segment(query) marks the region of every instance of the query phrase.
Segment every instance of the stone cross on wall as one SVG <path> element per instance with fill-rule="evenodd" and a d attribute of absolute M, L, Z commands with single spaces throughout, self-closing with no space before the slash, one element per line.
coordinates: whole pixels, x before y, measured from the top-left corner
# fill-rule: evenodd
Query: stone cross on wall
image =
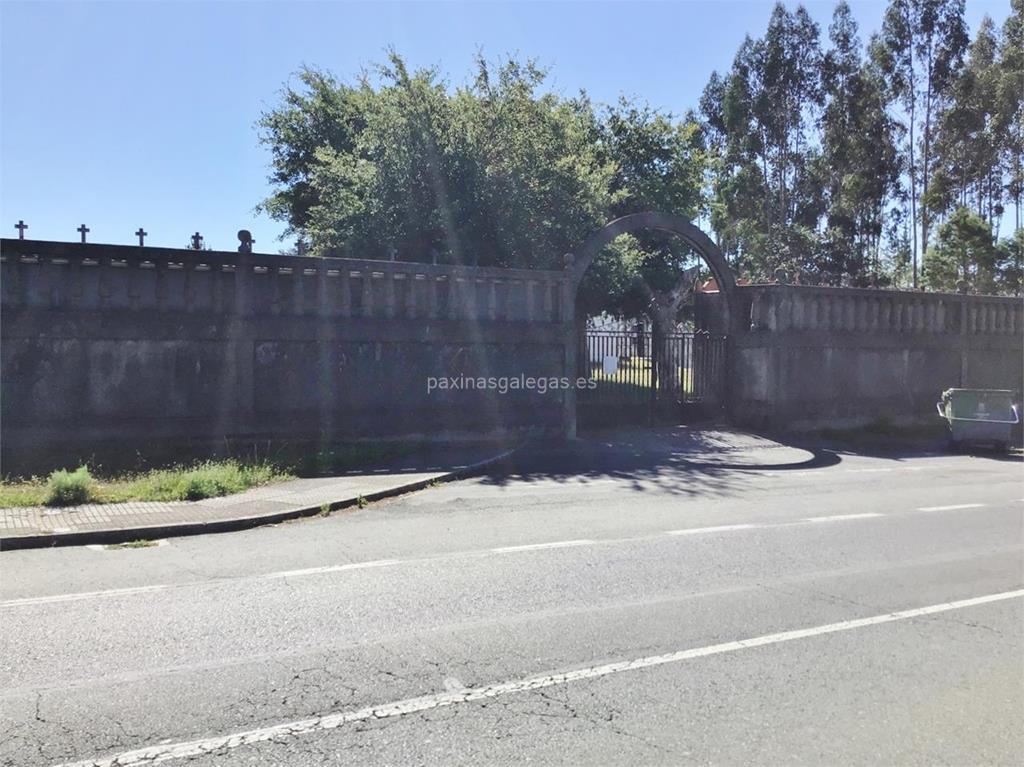
<path fill-rule="evenodd" d="M 76 230 L 80 233 L 81 237 L 81 243 L 86 243 L 86 234 L 91 231 L 84 223 Z"/>
<path fill-rule="evenodd" d="M 28 228 L 28 224 L 25 224 L 23 220 L 19 220 L 18 224 L 15 225 L 15 228 L 19 230 L 19 239 L 24 239 L 24 230 Z"/>
<path fill-rule="evenodd" d="M 144 237 L 148 234 L 141 226 L 135 233 L 139 239 L 139 245 L 140 247 L 144 246 Z"/>
<path fill-rule="evenodd" d="M 196 231 L 191 238 L 192 249 L 197 250 L 201 250 L 203 242 L 203 238 L 200 233 Z"/>

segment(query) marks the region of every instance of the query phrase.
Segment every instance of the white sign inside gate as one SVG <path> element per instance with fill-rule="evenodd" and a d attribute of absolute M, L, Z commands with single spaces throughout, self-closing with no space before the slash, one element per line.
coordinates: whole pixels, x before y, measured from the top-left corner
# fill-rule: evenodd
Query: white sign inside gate
<path fill-rule="evenodd" d="M 603 359 L 603 373 L 607 376 L 612 376 L 616 374 L 618 370 L 618 364 L 619 360 L 618 356 L 605 356 Z"/>

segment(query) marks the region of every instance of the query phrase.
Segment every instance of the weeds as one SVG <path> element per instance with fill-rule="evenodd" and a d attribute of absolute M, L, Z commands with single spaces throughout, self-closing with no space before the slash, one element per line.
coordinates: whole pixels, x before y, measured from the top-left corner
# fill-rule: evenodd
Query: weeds
<path fill-rule="evenodd" d="M 65 470 L 58 470 L 51 473 L 46 484 L 44 504 L 50 506 L 62 506 L 81 505 L 92 499 L 94 482 L 86 466 L 81 466 L 73 472 Z"/>
<path fill-rule="evenodd" d="M 104 548 L 108 550 L 131 549 L 154 547 L 159 545 L 157 541 L 142 539 L 133 541 L 108 545 Z"/>
<path fill-rule="evenodd" d="M 106 503 L 133 501 L 173 501 L 196 500 L 236 493 L 252 488 L 292 478 L 291 472 L 271 463 L 245 463 L 234 460 L 223 460 L 149 471 L 139 474 L 100 478 L 94 478 L 84 466 L 73 472 L 62 470 L 53 472 L 45 483 L 37 478 L 0 484 L 0 508 L 19 506 L 70 506 L 89 502 Z"/>

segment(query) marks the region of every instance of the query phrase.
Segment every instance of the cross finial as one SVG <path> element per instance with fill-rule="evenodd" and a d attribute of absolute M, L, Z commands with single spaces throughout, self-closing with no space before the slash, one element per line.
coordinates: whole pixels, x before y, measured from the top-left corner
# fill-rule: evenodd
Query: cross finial
<path fill-rule="evenodd" d="M 91 230 L 83 223 L 77 230 L 81 235 L 81 242 L 86 244 L 86 234 Z"/>
<path fill-rule="evenodd" d="M 24 239 L 24 230 L 28 228 L 28 224 L 25 224 L 23 220 L 19 220 L 19 222 L 14 227 L 19 230 L 19 239 Z"/>
<path fill-rule="evenodd" d="M 139 245 L 140 247 L 144 246 L 144 237 L 148 234 L 141 226 L 135 233 L 139 239 Z"/>
<path fill-rule="evenodd" d="M 192 249 L 199 250 L 202 248 L 203 238 L 197 230 L 191 238 L 192 245 Z"/>

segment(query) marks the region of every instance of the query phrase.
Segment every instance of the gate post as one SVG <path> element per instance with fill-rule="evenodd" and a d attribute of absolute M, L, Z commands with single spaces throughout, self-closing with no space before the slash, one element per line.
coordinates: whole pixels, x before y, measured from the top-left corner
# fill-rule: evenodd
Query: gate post
<path fill-rule="evenodd" d="M 660 384 L 660 363 L 662 356 L 663 338 L 657 321 L 652 321 L 651 345 L 650 356 L 651 360 L 650 389 L 649 425 L 653 426 L 657 424 L 658 404 L 658 392 Z"/>
<path fill-rule="evenodd" d="M 574 275 L 574 255 L 568 252 L 564 257 L 563 279 L 561 284 L 562 294 L 561 306 L 562 310 L 559 320 L 562 326 L 564 370 L 570 384 L 563 392 L 562 432 L 564 438 L 572 440 L 577 438 L 577 392 L 575 386 L 579 374 L 577 357 L 578 351 L 578 339 L 575 304 L 577 287 Z"/>

